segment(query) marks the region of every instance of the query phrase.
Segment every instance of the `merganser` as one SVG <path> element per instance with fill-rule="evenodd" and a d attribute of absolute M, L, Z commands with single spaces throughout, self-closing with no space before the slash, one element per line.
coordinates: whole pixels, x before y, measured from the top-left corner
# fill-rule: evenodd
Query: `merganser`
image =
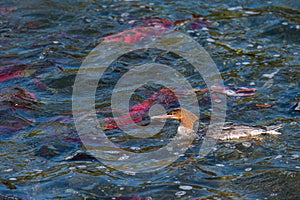
<path fill-rule="evenodd" d="M 205 133 L 208 128 L 214 132 L 213 130 L 219 128 L 223 125 L 222 130 L 220 135 L 210 135 L 208 136 L 218 140 L 233 140 L 243 138 L 249 138 L 261 135 L 269 134 L 272 135 L 277 135 L 282 134 L 276 130 L 282 127 L 280 126 L 274 126 L 264 127 L 252 126 L 236 124 L 229 122 L 227 122 L 223 124 L 216 124 L 210 125 L 207 127 L 200 129 L 200 133 Z M 193 126 L 194 124 L 198 119 L 198 117 L 188 110 L 183 108 L 176 108 L 172 110 L 163 115 L 157 116 L 153 116 L 150 118 L 155 119 L 173 119 L 180 120 L 181 122 L 181 126 L 185 127 L 185 128 L 193 130 Z M 178 129 L 178 133 L 182 135 L 181 130 L 182 128 L 179 127 Z"/>

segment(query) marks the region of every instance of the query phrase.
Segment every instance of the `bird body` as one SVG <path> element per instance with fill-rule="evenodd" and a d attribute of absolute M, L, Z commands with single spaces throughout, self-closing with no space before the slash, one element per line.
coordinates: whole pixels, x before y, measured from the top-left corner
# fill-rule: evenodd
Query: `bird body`
<path fill-rule="evenodd" d="M 203 133 L 203 136 L 209 129 L 211 134 L 205 136 L 220 140 L 236 140 L 236 139 L 253 137 L 267 134 L 274 135 L 278 135 L 282 133 L 276 131 L 282 126 L 272 126 L 266 127 L 252 126 L 237 124 L 227 122 L 223 124 L 218 123 L 210 125 L 204 128 L 200 129 L 200 133 Z M 181 124 L 178 128 L 178 135 L 191 134 L 195 134 L 193 130 L 193 125 L 198 119 L 198 117 L 188 110 L 183 108 L 176 108 L 163 115 L 150 117 L 153 119 L 173 119 L 180 120 Z M 221 127 L 221 134 L 215 134 L 218 133 Z"/>
<path fill-rule="evenodd" d="M 242 138 L 247 138 L 256 137 L 256 136 L 269 134 L 272 135 L 277 135 L 282 134 L 276 130 L 280 128 L 280 126 L 275 126 L 271 128 L 262 127 L 258 126 L 253 126 L 237 124 L 229 122 L 227 122 L 222 125 L 218 124 L 209 125 L 209 127 L 208 128 L 204 128 L 204 132 L 206 132 L 210 127 L 210 132 L 212 133 L 216 132 L 213 130 L 221 127 L 220 126 L 222 127 L 221 132 L 221 134 L 215 135 L 208 135 L 215 139 L 222 140 L 236 140 Z"/>

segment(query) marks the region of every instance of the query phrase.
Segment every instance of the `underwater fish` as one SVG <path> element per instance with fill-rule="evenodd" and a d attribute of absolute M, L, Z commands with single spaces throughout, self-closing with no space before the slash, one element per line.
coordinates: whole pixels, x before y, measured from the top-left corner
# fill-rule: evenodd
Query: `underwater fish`
<path fill-rule="evenodd" d="M 119 122 L 125 125 L 129 124 L 133 122 L 138 122 L 142 121 L 149 110 L 152 106 L 156 104 L 167 105 L 170 107 L 175 107 L 178 102 L 177 98 L 173 90 L 167 88 L 163 88 L 153 93 L 150 98 L 145 100 L 140 103 L 134 105 L 129 108 L 129 113 L 125 114 L 119 118 Z M 216 86 L 211 88 L 197 89 L 192 92 L 205 92 L 209 91 L 214 92 L 221 93 L 228 96 L 236 96 L 241 97 L 254 95 L 256 90 L 255 88 L 239 87 L 234 88 L 224 87 L 218 87 Z M 102 128 L 107 129 L 113 129 L 118 128 L 117 124 L 113 118 L 105 118 L 102 122 Z M 183 95 L 187 95 L 190 91 L 177 91 Z"/>
<path fill-rule="evenodd" d="M 202 16 L 198 14 L 192 14 L 194 15 L 190 18 L 189 18 L 174 20 L 163 18 L 156 16 L 144 17 L 142 20 L 141 25 L 138 25 L 126 30 L 121 31 L 112 35 L 107 36 L 102 38 L 102 40 L 106 41 L 110 41 L 114 42 L 118 41 L 122 41 L 126 43 L 133 43 L 140 42 L 144 40 L 149 37 L 156 36 L 160 36 L 167 32 L 168 31 L 176 30 L 177 27 L 186 24 L 191 23 L 190 28 L 195 29 L 201 28 L 201 27 L 205 26 L 209 26 L 212 24 L 211 23 L 204 21 L 203 16 Z"/>

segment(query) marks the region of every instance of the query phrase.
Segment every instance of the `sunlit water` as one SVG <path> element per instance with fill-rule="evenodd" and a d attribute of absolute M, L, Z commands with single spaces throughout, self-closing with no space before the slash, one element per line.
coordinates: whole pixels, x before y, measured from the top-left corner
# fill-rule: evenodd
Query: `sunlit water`
<path fill-rule="evenodd" d="M 0 6 L 0 42 L 1 76 L 12 71 L 24 71 L 13 78 L 3 78 L 0 83 L 1 100 L 0 129 L 0 194 L 11 195 L 25 199 L 103 199 L 145 197 L 158 199 L 300 199 L 299 192 L 300 180 L 299 143 L 299 111 L 294 110 L 293 105 L 300 101 L 299 91 L 300 67 L 300 3 L 296 1 L 198 1 L 170 1 L 146 3 L 137 1 L 29 1 L 1 1 Z M 188 34 L 201 44 L 214 60 L 223 77 L 225 85 L 254 87 L 258 90 L 253 97 L 228 97 L 227 121 L 259 125 L 282 124 L 281 135 L 277 137 L 265 136 L 263 141 L 252 140 L 218 143 L 214 152 L 203 158 L 198 157 L 199 140 L 194 141 L 194 145 L 177 161 L 157 172 L 142 174 L 125 174 L 106 166 L 89 155 L 80 141 L 72 117 L 72 88 L 77 71 L 86 56 L 99 42 L 100 38 L 132 27 L 127 22 L 144 16 L 157 15 L 163 18 L 176 19 L 190 18 L 192 13 L 202 14 L 212 25 L 191 29 L 185 25 L 179 28 L 183 33 Z M 189 68 L 183 71 L 187 64 L 173 55 L 152 50 L 146 53 L 141 52 L 123 57 L 114 66 L 116 70 L 103 80 L 102 86 L 97 95 L 96 108 L 100 117 L 107 117 L 110 103 L 109 91 L 122 74 L 128 70 L 130 65 L 153 60 L 172 65 L 186 76 L 195 88 L 203 87 L 203 81 L 193 75 Z M 140 145 L 143 151 L 163 145 L 176 129 L 177 123 L 170 122 L 165 134 L 159 134 L 150 143 L 144 140 L 132 141 L 118 129 L 107 130 L 107 134 L 112 140 L 130 150 L 131 144 Z M 133 98 L 133 104 L 148 98 L 157 88 L 152 84 L 139 89 Z"/>

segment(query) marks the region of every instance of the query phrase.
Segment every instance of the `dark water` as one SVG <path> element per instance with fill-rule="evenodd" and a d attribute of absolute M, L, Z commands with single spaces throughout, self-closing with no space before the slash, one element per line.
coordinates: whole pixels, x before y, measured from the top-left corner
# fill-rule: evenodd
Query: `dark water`
<path fill-rule="evenodd" d="M 0 194 L 12 195 L 25 199 L 105 199 L 143 197 L 160 199 L 300 199 L 299 190 L 300 183 L 299 140 L 299 111 L 295 111 L 295 104 L 300 101 L 300 65 L 300 5 L 298 1 L 169 1 L 148 3 L 136 1 L 33 1 L 0 1 L 0 62 L 0 93 L 1 106 L 0 121 Z M 131 20 L 138 22 L 145 16 L 156 15 L 163 18 L 174 19 L 190 18 L 192 13 L 200 14 L 211 24 L 192 29 L 188 26 L 178 27 L 182 32 L 188 34 L 201 44 L 214 60 L 224 80 L 224 85 L 254 87 L 258 90 L 254 96 L 244 97 L 228 97 L 227 121 L 261 125 L 282 124 L 281 135 L 277 137 L 264 137 L 263 141 L 252 140 L 218 143 L 216 151 L 203 158 L 198 157 L 196 148 L 191 148 L 185 155 L 169 166 L 157 172 L 146 174 L 125 174 L 105 166 L 100 162 L 88 155 L 77 134 L 72 117 L 72 89 L 77 71 L 85 57 L 99 42 L 100 38 L 132 27 L 127 22 Z M 108 81 L 104 83 L 104 91 L 98 93 L 96 107 L 100 113 L 109 109 L 110 99 L 105 92 L 106 88 L 110 89 L 115 81 L 138 59 L 150 60 L 154 57 L 168 64 L 177 64 L 179 70 L 186 65 L 178 63 L 175 56 L 154 52 L 138 54 L 123 58 L 116 65 L 119 71 L 111 74 Z M 148 97 L 155 88 L 152 84 L 150 88 L 141 88 L 134 98 L 137 102 Z M 115 136 L 116 141 L 129 146 L 130 142 L 117 129 L 107 131 L 109 135 Z M 203 83 L 188 70 L 184 73 L 195 88 Z M 192 186 L 188 190 L 179 186 Z"/>

